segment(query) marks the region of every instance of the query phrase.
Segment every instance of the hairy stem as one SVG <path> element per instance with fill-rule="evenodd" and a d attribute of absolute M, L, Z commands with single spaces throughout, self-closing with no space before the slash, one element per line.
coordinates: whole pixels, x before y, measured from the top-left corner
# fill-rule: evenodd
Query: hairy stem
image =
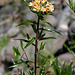
<path fill-rule="evenodd" d="M 38 51 L 38 47 L 37 49 L 38 45 L 38 38 L 39 26 L 39 15 L 38 17 L 37 28 L 36 32 L 36 36 L 35 47 L 35 64 L 34 62 L 35 68 L 35 75 L 36 75 L 37 67 L 36 62 L 37 64 L 36 58 L 37 60 L 37 55 L 36 55 Z"/>

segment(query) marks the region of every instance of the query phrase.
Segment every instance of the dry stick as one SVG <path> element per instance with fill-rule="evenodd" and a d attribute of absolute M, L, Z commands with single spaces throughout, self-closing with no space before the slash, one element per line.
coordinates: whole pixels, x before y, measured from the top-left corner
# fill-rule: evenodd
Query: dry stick
<path fill-rule="evenodd" d="M 36 75 L 37 65 L 36 67 L 37 60 L 36 62 L 37 57 L 38 47 L 37 49 L 38 45 L 38 37 L 39 25 L 39 15 L 38 17 L 37 28 L 36 32 L 36 36 L 35 47 L 35 64 L 34 62 L 35 68 L 35 75 Z"/>

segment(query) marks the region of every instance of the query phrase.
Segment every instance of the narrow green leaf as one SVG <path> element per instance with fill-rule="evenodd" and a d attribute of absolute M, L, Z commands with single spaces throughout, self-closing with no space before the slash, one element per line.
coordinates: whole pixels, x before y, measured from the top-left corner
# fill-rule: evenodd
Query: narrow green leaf
<path fill-rule="evenodd" d="M 75 57 L 75 52 L 71 50 L 72 53 Z"/>
<path fill-rule="evenodd" d="M 31 40 L 19 39 L 14 39 L 16 40 L 25 41 L 23 42 L 28 42 L 28 44 Z M 33 47 L 34 46 L 36 45 L 32 43 Z"/>
<path fill-rule="evenodd" d="M 23 25 L 29 25 L 34 23 L 32 22 L 24 22 L 19 24 L 15 27 Z"/>
<path fill-rule="evenodd" d="M 45 20 L 43 19 L 40 20 L 43 21 L 43 22 L 48 24 L 49 26 L 53 27 L 53 25 Z"/>
<path fill-rule="evenodd" d="M 61 33 L 55 30 L 49 29 L 43 27 L 42 29 L 46 31 L 47 31 L 60 34 L 61 36 L 62 34 Z"/>
<path fill-rule="evenodd" d="M 14 40 L 18 40 L 26 42 L 29 42 L 29 40 L 21 39 L 16 39 Z"/>
<path fill-rule="evenodd" d="M 15 64 L 15 61 L 12 59 L 13 64 Z"/>
<path fill-rule="evenodd" d="M 59 75 L 57 73 L 55 62 L 53 62 L 53 67 L 55 75 Z"/>
<path fill-rule="evenodd" d="M 47 58 L 43 55 L 39 53 L 36 54 L 40 56 L 47 61 L 49 61 L 48 58 Z"/>
<path fill-rule="evenodd" d="M 18 49 L 18 48 L 13 47 L 13 51 L 18 55 L 20 55 L 20 53 Z"/>
<path fill-rule="evenodd" d="M 75 33 L 72 33 L 72 35 L 75 35 Z"/>
<path fill-rule="evenodd" d="M 69 1 L 69 5 L 71 9 L 73 9 L 73 5 L 71 1 L 72 0 L 67 0 Z"/>
<path fill-rule="evenodd" d="M 31 26 L 32 26 L 34 32 L 36 33 L 36 27 L 33 23 Z"/>
<path fill-rule="evenodd" d="M 41 38 L 40 40 L 44 40 L 51 39 L 57 39 L 54 37 L 43 37 L 45 38 Z"/>
<path fill-rule="evenodd" d="M 56 57 L 56 67 L 58 74 L 59 75 L 61 75 L 60 70 L 58 63 L 58 59 Z"/>
<path fill-rule="evenodd" d="M 38 32 L 38 39 L 40 38 L 44 38 L 42 37 L 43 29 L 40 29 L 42 30 Z"/>
<path fill-rule="evenodd" d="M 25 48 L 31 45 L 36 39 L 34 36 L 28 43 L 25 47 Z"/>
<path fill-rule="evenodd" d="M 42 22 L 46 23 L 53 28 L 54 28 L 53 25 L 45 20 L 44 21 L 44 17 L 43 16 L 39 16 L 39 18 Z"/>
<path fill-rule="evenodd" d="M 70 50 L 70 49 L 65 43 L 64 46 L 69 52 Z"/>
<path fill-rule="evenodd" d="M 43 50 L 46 43 L 41 42 L 40 49 L 41 50 Z"/>
<path fill-rule="evenodd" d="M 23 61 L 18 63 L 17 63 L 9 67 L 10 68 L 16 67 L 24 64 L 25 65 L 29 63 L 31 61 Z"/>
<path fill-rule="evenodd" d="M 64 72 L 65 68 L 65 61 L 64 63 L 61 70 L 61 74 Z"/>
<path fill-rule="evenodd" d="M 24 46 L 22 41 L 20 41 L 21 47 L 24 52 Z"/>
<path fill-rule="evenodd" d="M 67 69 L 68 73 L 68 75 L 71 71 L 72 66 L 73 62 L 71 62 Z"/>
<path fill-rule="evenodd" d="M 34 75 L 34 73 L 30 71 L 29 70 L 29 75 Z"/>
<path fill-rule="evenodd" d="M 30 40 L 32 39 L 30 37 L 27 33 L 26 36 L 27 34 L 27 39 Z"/>

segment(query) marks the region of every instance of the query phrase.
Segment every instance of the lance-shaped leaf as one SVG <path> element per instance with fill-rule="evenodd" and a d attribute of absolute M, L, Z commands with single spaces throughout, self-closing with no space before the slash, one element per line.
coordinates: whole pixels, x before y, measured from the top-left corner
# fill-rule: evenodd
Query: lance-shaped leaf
<path fill-rule="evenodd" d="M 20 55 L 20 53 L 18 49 L 18 48 L 13 47 L 14 54 L 15 58 L 15 61 L 18 62 L 18 59 Z"/>
<path fill-rule="evenodd" d="M 24 25 L 30 25 L 34 23 L 32 22 L 24 22 L 19 24 L 15 27 L 19 26 Z"/>
<path fill-rule="evenodd" d="M 20 55 L 20 53 L 18 49 L 18 48 L 13 47 L 13 51 L 18 55 Z"/>
<path fill-rule="evenodd" d="M 32 27 L 34 32 L 36 33 L 36 28 L 35 24 L 31 24 Z"/>
<path fill-rule="evenodd" d="M 41 27 L 41 31 L 38 32 L 38 39 L 42 37 L 43 29 Z"/>
<path fill-rule="evenodd" d="M 25 48 L 31 45 L 36 39 L 34 36 L 28 43 L 25 47 Z"/>
<path fill-rule="evenodd" d="M 56 57 L 56 68 L 58 73 L 56 74 L 61 75 L 60 73 L 60 69 L 58 63 L 58 59 Z"/>
<path fill-rule="evenodd" d="M 10 68 L 16 67 L 21 65 L 25 64 L 25 65 L 29 63 L 31 61 L 22 61 L 20 62 L 15 64 L 9 67 Z"/>
<path fill-rule="evenodd" d="M 57 72 L 55 62 L 53 62 L 53 67 L 55 75 L 57 75 Z"/>
<path fill-rule="evenodd" d="M 30 42 L 30 40 L 20 39 L 16 39 L 14 40 L 18 40 L 26 42 Z M 31 44 L 35 46 L 35 44 L 33 43 Z"/>
<path fill-rule="evenodd" d="M 40 39 L 38 40 L 41 40 L 52 39 L 57 39 L 54 37 L 45 37 Z"/>
<path fill-rule="evenodd" d="M 67 75 L 69 75 L 69 74 L 72 70 L 71 71 L 73 62 L 70 62 L 70 64 L 67 69 Z"/>
<path fill-rule="evenodd" d="M 16 39 L 14 40 L 18 40 L 26 42 L 29 42 L 29 40 L 21 39 Z"/>
<path fill-rule="evenodd" d="M 22 41 L 20 41 L 21 47 L 24 52 L 24 46 Z"/>
<path fill-rule="evenodd" d="M 42 22 L 46 23 L 53 28 L 53 25 L 49 22 L 45 21 L 47 20 L 41 19 Z"/>
<path fill-rule="evenodd" d="M 53 28 L 53 25 L 45 20 L 44 21 L 44 17 L 43 16 L 39 16 L 39 18 L 42 22 L 46 23 Z"/>
<path fill-rule="evenodd" d="M 46 43 L 41 42 L 40 49 L 41 50 L 43 50 Z"/>
<path fill-rule="evenodd" d="M 65 68 L 65 61 L 61 69 L 61 74 L 64 72 Z"/>
<path fill-rule="evenodd" d="M 73 9 L 73 5 L 71 1 L 72 0 L 67 0 L 69 1 L 69 5 L 71 9 Z"/>
<path fill-rule="evenodd" d="M 30 37 L 27 33 L 26 36 L 27 34 L 27 39 L 30 40 L 32 39 Z"/>
<path fill-rule="evenodd" d="M 39 53 L 36 54 L 40 56 L 47 61 L 49 61 L 48 58 L 43 55 Z"/>
<path fill-rule="evenodd" d="M 68 0 L 69 4 L 66 2 L 66 3 L 73 11 L 73 2 L 72 4 L 71 0 Z"/>
<path fill-rule="evenodd" d="M 43 27 L 42 29 L 46 31 L 47 31 L 60 34 L 61 36 L 62 34 L 61 33 L 53 29 L 52 31 L 52 29 L 48 29 Z"/>

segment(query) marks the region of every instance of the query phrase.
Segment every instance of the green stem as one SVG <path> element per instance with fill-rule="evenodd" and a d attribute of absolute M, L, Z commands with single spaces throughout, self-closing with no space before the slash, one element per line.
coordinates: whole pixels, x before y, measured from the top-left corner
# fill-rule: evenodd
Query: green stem
<path fill-rule="evenodd" d="M 35 47 L 35 64 L 34 62 L 35 68 L 35 75 L 36 75 L 37 67 L 36 62 L 37 64 L 36 58 L 37 60 L 37 54 L 38 50 L 37 46 L 38 48 L 38 38 L 39 26 L 39 15 L 38 17 L 37 28 L 36 32 L 36 36 Z"/>

